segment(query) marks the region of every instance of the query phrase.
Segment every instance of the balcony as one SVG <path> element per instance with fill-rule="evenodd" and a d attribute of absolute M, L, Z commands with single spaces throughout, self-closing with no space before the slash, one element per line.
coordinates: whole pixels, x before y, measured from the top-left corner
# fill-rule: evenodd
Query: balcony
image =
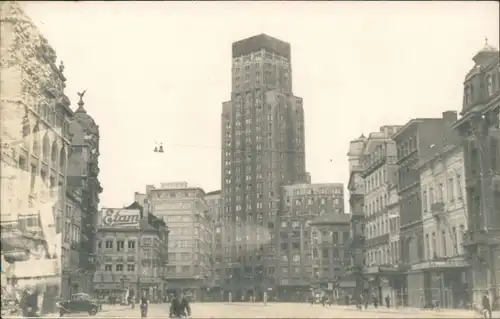
<path fill-rule="evenodd" d="M 463 245 L 467 247 L 467 246 L 478 245 L 500 245 L 500 229 L 489 229 L 485 230 L 481 229 L 479 230 L 469 230 L 464 234 L 464 238 Z"/>
<path fill-rule="evenodd" d="M 441 200 L 431 204 L 431 208 L 432 216 L 438 220 L 443 217 L 443 216 L 445 212 L 445 205 L 443 201 Z"/>

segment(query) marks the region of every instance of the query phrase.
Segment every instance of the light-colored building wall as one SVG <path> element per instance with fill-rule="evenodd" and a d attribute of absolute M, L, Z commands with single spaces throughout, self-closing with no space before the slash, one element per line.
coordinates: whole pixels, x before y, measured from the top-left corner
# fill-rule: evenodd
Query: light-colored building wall
<path fill-rule="evenodd" d="M 205 193 L 201 188 L 189 187 L 186 182 L 162 183 L 160 189 L 148 184 L 146 193 L 152 214 L 161 219 L 169 226 L 169 264 L 166 271 L 171 289 L 191 289 L 196 290 L 208 286 L 211 272 L 212 243 L 212 226 L 208 207 L 205 200 Z"/>
<path fill-rule="evenodd" d="M 365 189 L 364 196 L 365 222 L 366 238 L 367 242 L 366 259 L 368 266 L 375 266 L 386 265 L 392 263 L 390 247 L 388 240 L 378 240 L 383 236 L 387 236 L 390 232 L 390 225 L 388 208 L 389 200 L 389 186 L 394 183 L 394 177 L 396 157 L 397 152 L 394 141 L 390 138 L 392 134 L 398 130 L 400 126 L 382 126 L 379 132 L 371 133 L 367 139 L 363 155 L 363 174 Z"/>
<path fill-rule="evenodd" d="M 72 113 L 69 100 L 64 93 L 65 79 L 62 68 L 57 67 L 57 55 L 44 36 L 22 9 L 21 3 L 13 1 L 2 1 L 0 5 L 0 26 L 3 37 L 0 42 L 0 54 L 2 58 L 0 73 L 0 147 L 1 212 L 2 239 L 22 249 L 17 249 L 12 274 L 16 276 L 20 287 L 29 282 L 56 286 L 50 293 L 44 293 L 44 307 L 42 314 L 55 311 L 55 297 L 60 294 L 61 276 L 61 222 L 64 211 L 69 141 L 68 126 Z M 43 242 L 33 240 L 35 233 L 43 238 Z M 10 253 L 3 249 L 4 259 Z M 2 287 L 7 283 L 3 280 Z M 37 277 L 42 279 L 27 279 Z"/>
<path fill-rule="evenodd" d="M 397 264 L 400 259 L 400 241 L 399 230 L 400 226 L 399 205 L 399 197 L 397 191 L 397 187 L 398 186 L 394 185 L 389 188 L 389 201 L 387 206 L 388 210 L 389 222 L 389 258 L 390 264 Z"/>
<path fill-rule="evenodd" d="M 462 245 L 464 233 L 467 229 L 467 217 L 465 197 L 464 168 L 463 150 L 459 147 L 457 147 L 435 158 L 424 165 L 421 170 L 422 200 L 422 209 L 425 244 L 424 251 L 426 260 L 430 260 L 435 258 L 459 256 L 465 254 Z M 437 209 L 440 204 L 444 205 L 443 214 L 438 214 Z"/>

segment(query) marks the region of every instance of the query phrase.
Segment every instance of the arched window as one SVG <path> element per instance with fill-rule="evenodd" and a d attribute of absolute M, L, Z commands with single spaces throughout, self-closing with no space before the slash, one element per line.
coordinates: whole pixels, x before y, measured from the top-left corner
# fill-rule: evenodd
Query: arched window
<path fill-rule="evenodd" d="M 35 156 L 39 157 L 40 155 L 40 150 L 39 131 L 39 124 L 37 123 L 34 128 L 33 130 L 32 137 L 33 141 L 32 148 L 32 152 Z"/>
<path fill-rule="evenodd" d="M 43 160 L 47 162 L 48 162 L 49 158 L 50 147 L 50 143 L 49 139 L 48 134 L 45 134 L 43 138 L 42 144 L 42 152 Z"/>
<path fill-rule="evenodd" d="M 493 87 L 493 80 L 491 75 L 489 73 L 486 77 L 487 88 L 488 96 L 491 96 L 493 93 L 494 88 Z"/>
<path fill-rule="evenodd" d="M 58 149 L 56 141 L 55 140 L 52 144 L 51 155 L 51 165 L 55 170 L 57 163 Z"/>

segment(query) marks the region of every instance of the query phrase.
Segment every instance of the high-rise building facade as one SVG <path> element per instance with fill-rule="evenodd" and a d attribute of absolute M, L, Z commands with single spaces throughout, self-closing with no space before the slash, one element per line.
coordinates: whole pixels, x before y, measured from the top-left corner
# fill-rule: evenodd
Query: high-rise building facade
<path fill-rule="evenodd" d="M 310 181 L 305 169 L 304 119 L 302 99 L 292 94 L 292 72 L 290 44 L 263 34 L 232 43 L 232 85 L 231 100 L 223 103 L 221 120 L 222 158 L 221 176 L 225 238 L 223 242 L 225 254 L 224 265 L 224 292 L 232 292 L 233 300 L 240 300 L 248 295 L 261 295 L 265 289 L 274 287 L 276 283 L 270 274 L 277 267 L 274 257 L 276 250 L 276 237 L 272 235 L 265 239 L 256 239 L 264 234 L 275 234 L 277 229 L 269 229 L 268 225 L 275 225 L 278 217 L 280 198 L 280 186 L 288 184 Z M 265 284 L 263 280 L 253 280 L 253 278 L 271 278 Z M 252 292 L 247 288 L 251 282 Z"/>
<path fill-rule="evenodd" d="M 310 283 L 331 280 L 334 273 L 334 266 L 339 264 L 343 259 L 343 255 L 333 248 L 331 241 L 325 240 L 319 240 L 320 234 L 311 230 L 310 222 L 320 217 L 327 218 L 329 222 L 337 217 L 326 217 L 342 215 L 338 218 L 347 218 L 344 212 L 344 194 L 343 183 L 320 183 L 316 184 L 297 184 L 282 186 L 281 207 L 278 223 L 272 225 L 268 225 L 268 229 L 277 229 L 276 261 L 280 266 L 267 275 L 277 279 L 277 288 L 276 293 L 280 300 L 290 300 L 305 296 L 310 288 Z M 342 232 L 338 232 L 336 227 L 334 237 L 339 246 L 345 236 Z M 332 239 L 331 235 L 326 239 Z"/>
<path fill-rule="evenodd" d="M 465 237 L 465 244 L 471 263 L 471 293 L 473 297 L 473 302 L 479 303 L 485 290 L 490 293 L 490 300 L 496 300 L 500 295 L 500 219 L 498 213 L 500 209 L 500 98 L 500 73 L 499 50 L 487 44 L 473 57 L 474 65 L 465 77 L 462 116 L 455 125 L 462 137 L 462 144 L 464 148 L 466 197 L 469 227 Z"/>
<path fill-rule="evenodd" d="M 212 256 L 211 233 L 212 227 L 203 189 L 196 187 L 189 187 L 186 182 L 175 182 L 171 183 L 162 183 L 158 189 L 152 185 L 146 185 L 146 193 L 151 212 L 155 216 L 165 221 L 169 228 L 169 251 L 167 271 L 168 293 L 176 293 L 181 290 L 195 298 L 202 298 L 202 294 L 209 288 L 212 268 L 211 260 Z"/>

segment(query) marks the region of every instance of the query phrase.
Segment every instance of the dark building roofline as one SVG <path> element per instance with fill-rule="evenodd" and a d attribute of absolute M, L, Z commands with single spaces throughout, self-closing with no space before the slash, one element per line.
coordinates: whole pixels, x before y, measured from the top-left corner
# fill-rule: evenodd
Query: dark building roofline
<path fill-rule="evenodd" d="M 205 194 L 205 196 L 218 195 L 219 195 L 221 194 L 221 190 L 215 190 L 217 191 L 212 191 Z"/>
<path fill-rule="evenodd" d="M 232 57 L 234 58 L 264 49 L 267 51 L 272 52 L 291 60 L 291 47 L 289 43 L 283 41 L 265 34 L 260 34 L 232 43 Z"/>

